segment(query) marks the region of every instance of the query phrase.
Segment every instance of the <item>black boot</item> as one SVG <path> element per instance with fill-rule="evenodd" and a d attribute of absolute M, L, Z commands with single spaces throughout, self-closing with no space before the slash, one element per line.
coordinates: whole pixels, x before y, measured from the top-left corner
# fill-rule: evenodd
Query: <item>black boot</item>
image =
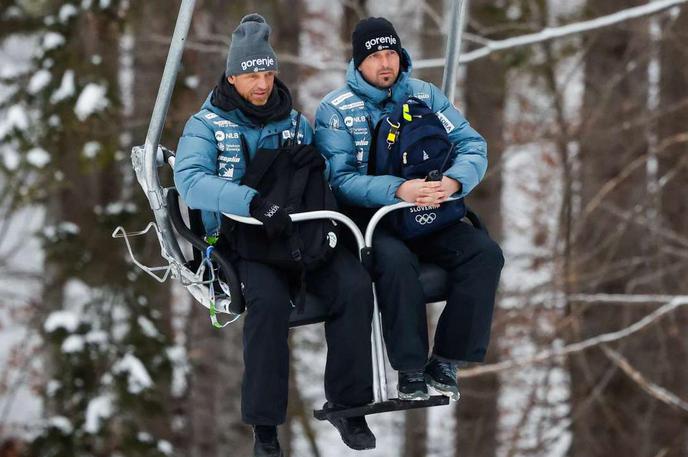
<path fill-rule="evenodd" d="M 283 457 L 284 455 L 281 450 L 277 436 L 277 426 L 259 426 L 254 426 L 254 457 Z"/>
<path fill-rule="evenodd" d="M 454 401 L 458 401 L 460 397 L 457 380 L 456 372 L 457 368 L 454 364 L 448 361 L 440 360 L 432 356 L 425 368 L 425 380 L 427 384 L 442 394 L 449 397 Z"/>
<path fill-rule="evenodd" d="M 327 419 L 339 431 L 342 441 L 349 447 L 355 450 L 363 450 L 374 449 L 376 446 L 376 438 L 368 426 L 364 416 L 358 416 L 360 417 Z M 326 403 L 322 409 L 342 408 L 343 407 Z"/>
<path fill-rule="evenodd" d="M 412 371 L 399 371 L 398 376 L 398 395 L 400 400 L 427 400 L 429 396 L 425 379 L 424 374 L 422 370 L 416 370 Z"/>

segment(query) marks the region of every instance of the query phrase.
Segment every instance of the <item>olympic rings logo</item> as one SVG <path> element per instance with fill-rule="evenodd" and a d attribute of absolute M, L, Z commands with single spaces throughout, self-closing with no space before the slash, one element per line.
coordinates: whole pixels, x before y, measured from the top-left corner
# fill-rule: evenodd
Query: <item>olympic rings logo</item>
<path fill-rule="evenodd" d="M 436 218 L 436 213 L 428 213 L 424 214 L 420 214 L 415 216 L 415 221 L 421 225 L 423 225 L 430 224 L 434 222 Z"/>

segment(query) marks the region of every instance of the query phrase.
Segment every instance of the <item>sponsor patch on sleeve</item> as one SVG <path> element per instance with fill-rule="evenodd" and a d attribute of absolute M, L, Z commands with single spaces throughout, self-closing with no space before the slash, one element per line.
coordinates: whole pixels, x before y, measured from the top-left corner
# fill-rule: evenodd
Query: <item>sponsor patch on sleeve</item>
<path fill-rule="evenodd" d="M 330 128 L 337 129 L 339 129 L 340 125 L 339 116 L 338 116 L 335 114 L 333 114 L 330 119 L 329 122 L 329 124 Z"/>
<path fill-rule="evenodd" d="M 362 101 L 357 101 L 359 102 L 355 102 L 340 106 L 338 108 L 343 111 L 364 107 L 364 102 Z"/>
<path fill-rule="evenodd" d="M 455 126 L 451 123 L 447 117 L 440 112 L 436 113 L 436 114 L 447 132 L 448 133 L 449 133 L 454 130 Z"/>
<path fill-rule="evenodd" d="M 336 106 L 343 102 L 345 100 L 353 96 L 353 92 L 347 92 L 335 98 L 331 101 L 332 105 Z"/>

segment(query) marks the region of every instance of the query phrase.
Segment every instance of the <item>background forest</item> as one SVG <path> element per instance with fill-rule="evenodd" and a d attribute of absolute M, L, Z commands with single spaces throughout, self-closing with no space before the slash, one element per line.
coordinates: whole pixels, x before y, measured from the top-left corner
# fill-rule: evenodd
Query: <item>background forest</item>
<path fill-rule="evenodd" d="M 364 455 L 379 457 L 507 457 L 688 456 L 688 140 L 688 0 L 471 0 L 455 103 L 488 142 L 490 164 L 486 178 L 467 200 L 504 248 L 506 258 L 488 363 L 460 371 L 461 402 L 436 409 L 372 416 L 369 421 L 378 438 L 378 448 Z M 109 236 L 117 225 L 139 231 L 153 216 L 132 171 L 129 155 L 132 146 L 143 144 L 180 0 L 0 0 L 0 457 L 160 457 L 167 456 L 216 457 L 250 455 L 251 431 L 240 422 L 241 324 L 214 330 L 204 309 L 178 286 L 157 283 L 129 262 L 124 243 Z M 161 144 L 174 149 L 186 119 L 197 110 L 222 73 L 231 32 L 243 15 L 257 10 L 273 27 L 273 45 L 280 59 L 280 75 L 311 122 L 317 104 L 326 93 L 343 84 L 352 28 L 359 18 L 380 14 L 392 20 L 414 60 L 414 75 L 441 85 L 450 1 L 292 0 L 252 1 L 199 0 Z M 288 423 L 282 429 L 282 442 L 292 456 L 354 456 L 330 425 L 313 420 L 311 411 L 323 403 L 324 336 L 321 325 L 292 330 L 291 386 Z M 158 242 L 151 236 L 137 251 L 150 264 L 160 263 Z M 428 309 L 437 315 L 443 304 L 431 304 Z"/>

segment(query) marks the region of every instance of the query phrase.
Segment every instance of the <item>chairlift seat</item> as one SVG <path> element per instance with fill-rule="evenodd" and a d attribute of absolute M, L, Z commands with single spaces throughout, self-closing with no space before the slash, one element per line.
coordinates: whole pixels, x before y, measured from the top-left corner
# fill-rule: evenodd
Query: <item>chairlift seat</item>
<path fill-rule="evenodd" d="M 446 299 L 447 285 L 447 271 L 434 264 L 425 263 L 421 264 L 420 275 L 420 280 L 422 285 L 426 303 L 442 301 Z M 328 304 L 316 296 L 311 294 L 307 294 L 304 308 L 300 314 L 296 308 L 292 312 L 290 318 L 290 327 L 296 327 L 325 321 L 328 315 Z"/>

